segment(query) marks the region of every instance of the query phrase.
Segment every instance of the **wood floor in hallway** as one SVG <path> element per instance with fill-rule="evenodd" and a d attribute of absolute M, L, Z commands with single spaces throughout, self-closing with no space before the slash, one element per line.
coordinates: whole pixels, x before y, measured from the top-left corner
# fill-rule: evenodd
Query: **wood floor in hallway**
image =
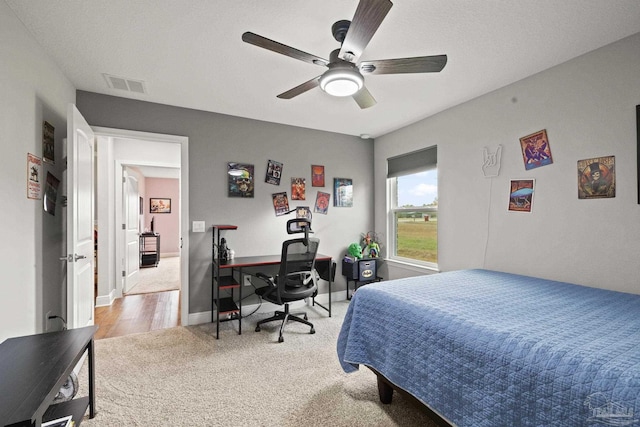
<path fill-rule="evenodd" d="M 125 296 L 115 300 L 113 304 L 109 306 L 95 308 L 95 323 L 99 328 L 95 335 L 95 339 L 108 338 L 180 326 L 180 291 L 169 291 Z"/>

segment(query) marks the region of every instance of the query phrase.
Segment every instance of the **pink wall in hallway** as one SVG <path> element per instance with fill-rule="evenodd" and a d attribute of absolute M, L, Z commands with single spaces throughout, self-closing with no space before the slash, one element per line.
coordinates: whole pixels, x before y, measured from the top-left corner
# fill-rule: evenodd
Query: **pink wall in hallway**
<path fill-rule="evenodd" d="M 145 178 L 144 211 L 144 228 L 146 229 L 150 227 L 152 216 L 154 219 L 154 231 L 160 234 L 160 249 L 161 257 L 170 254 L 178 255 L 180 251 L 179 216 L 180 209 L 179 200 L 180 188 L 178 179 L 156 178 Z M 171 199 L 171 213 L 150 213 L 150 198 L 158 198 Z"/>

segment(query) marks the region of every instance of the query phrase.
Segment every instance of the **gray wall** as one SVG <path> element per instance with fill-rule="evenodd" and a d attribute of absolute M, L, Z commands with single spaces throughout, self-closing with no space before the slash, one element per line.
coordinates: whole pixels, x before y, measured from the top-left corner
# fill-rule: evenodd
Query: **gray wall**
<path fill-rule="evenodd" d="M 306 201 L 289 201 L 291 207 L 308 205 L 313 206 L 317 190 L 332 193 L 333 177 L 352 178 L 354 185 L 354 206 L 350 208 L 329 207 L 328 215 L 313 214 L 313 228 L 316 236 L 321 240 L 320 252 L 333 256 L 339 262 L 350 243 L 359 241 L 361 233 L 369 231 L 373 225 L 373 142 L 350 136 L 258 121 L 219 114 L 78 91 L 77 96 L 78 108 L 90 125 L 156 133 L 185 136 L 189 137 L 189 223 L 195 220 L 206 221 L 207 233 L 190 233 L 190 280 L 189 313 L 202 313 L 211 309 L 211 224 L 233 224 L 238 226 L 238 230 L 225 232 L 229 245 L 240 256 L 276 254 L 280 252 L 281 242 L 289 237 L 285 230 L 286 221 L 294 215 L 275 217 L 271 194 L 286 191 L 290 198 L 290 177 L 307 177 Z M 251 199 L 229 198 L 227 194 L 226 169 L 228 162 L 251 163 L 255 168 L 255 197 Z M 275 186 L 264 182 L 268 159 L 284 163 L 281 185 Z M 325 188 L 311 187 L 311 164 L 325 165 Z M 338 270 L 336 289 L 345 289 L 346 285 Z M 320 293 L 327 293 L 326 284 L 322 284 Z"/>
<path fill-rule="evenodd" d="M 385 178 L 387 157 L 437 144 L 439 166 L 439 265 L 442 271 L 481 267 L 636 293 L 640 293 L 640 207 L 637 200 L 636 135 L 635 105 L 640 104 L 640 33 L 620 41 L 377 139 L 375 143 L 375 170 L 376 230 L 385 228 Z M 579 201 L 577 187 L 577 160 L 610 155 L 615 156 L 617 189 L 616 198 Z M 524 167 L 519 138 L 542 129 L 547 129 L 554 164 L 526 171 Z M 510 179 L 534 178 L 536 184 L 532 213 L 507 211 Z M 502 168 L 497 178 L 485 178 L 482 173 L 483 147 L 494 148 L 502 144 Z M 413 273 L 387 262 L 392 277 Z"/>

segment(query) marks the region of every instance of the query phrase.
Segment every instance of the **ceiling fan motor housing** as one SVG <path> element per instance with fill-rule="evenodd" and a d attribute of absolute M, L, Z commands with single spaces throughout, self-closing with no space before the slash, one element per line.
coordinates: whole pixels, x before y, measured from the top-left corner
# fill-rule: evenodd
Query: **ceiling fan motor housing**
<path fill-rule="evenodd" d="M 335 40 L 342 44 L 350 27 L 351 21 L 347 20 L 341 20 L 336 22 L 332 26 L 332 33 Z"/>

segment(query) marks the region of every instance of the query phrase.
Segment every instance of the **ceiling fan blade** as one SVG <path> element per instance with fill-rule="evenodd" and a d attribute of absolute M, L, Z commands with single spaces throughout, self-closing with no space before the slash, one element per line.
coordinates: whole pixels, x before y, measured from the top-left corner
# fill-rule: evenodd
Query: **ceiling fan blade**
<path fill-rule="evenodd" d="M 320 76 L 318 76 L 306 82 L 276 96 L 279 98 L 282 99 L 290 99 L 312 89 L 319 86 L 319 82 Z"/>
<path fill-rule="evenodd" d="M 354 100 L 357 102 L 361 109 L 365 109 L 374 106 L 376 102 L 375 98 L 371 94 L 366 87 L 363 86 L 363 88 L 355 94 L 353 96 Z"/>
<path fill-rule="evenodd" d="M 283 44 L 264 37 L 251 32 L 245 32 L 242 36 L 242 40 L 247 43 L 287 56 L 306 62 L 317 65 L 324 66 L 328 66 L 328 61 L 324 59 Z"/>
<path fill-rule="evenodd" d="M 351 62 L 356 62 L 361 55 L 382 22 L 393 5 L 390 0 L 360 0 L 360 1 L 343 42 L 339 55 L 341 59 Z"/>
<path fill-rule="evenodd" d="M 439 55 L 435 56 L 430 56 L 381 60 L 364 61 L 358 65 L 362 74 L 389 74 L 412 73 L 418 73 L 439 72 L 443 69 L 447 62 L 447 55 Z"/>

